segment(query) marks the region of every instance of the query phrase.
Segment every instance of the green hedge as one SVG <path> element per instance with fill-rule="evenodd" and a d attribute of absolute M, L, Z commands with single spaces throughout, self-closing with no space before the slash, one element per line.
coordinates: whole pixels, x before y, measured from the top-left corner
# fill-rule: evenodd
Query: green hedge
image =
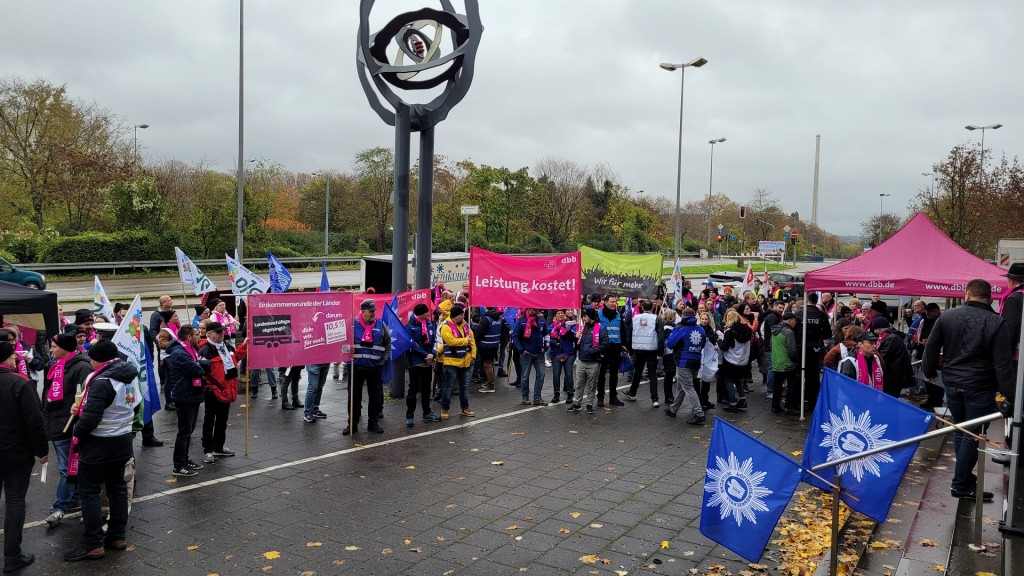
<path fill-rule="evenodd" d="M 168 236 L 159 236 L 140 231 L 122 231 L 111 233 L 90 232 L 77 235 L 56 238 L 47 243 L 40 255 L 40 261 L 46 263 L 129 261 L 168 260 L 174 258 L 175 239 Z"/>

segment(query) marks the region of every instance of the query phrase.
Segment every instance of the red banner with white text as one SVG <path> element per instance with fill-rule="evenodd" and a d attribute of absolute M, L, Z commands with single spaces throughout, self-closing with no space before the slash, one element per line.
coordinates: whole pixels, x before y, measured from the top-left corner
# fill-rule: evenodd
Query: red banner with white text
<path fill-rule="evenodd" d="M 471 246 L 470 253 L 470 285 L 471 301 L 474 306 L 514 307 L 551 309 L 556 308 L 579 308 L 582 297 L 580 252 L 542 256 L 513 256 L 494 253 Z"/>
<path fill-rule="evenodd" d="M 426 304 L 431 311 L 434 307 L 430 297 L 431 289 L 423 289 L 398 293 L 397 315 L 403 322 L 407 321 L 415 306 L 420 303 Z M 377 312 L 379 318 L 383 313 L 382 309 L 384 305 L 390 304 L 394 297 L 394 293 L 371 294 L 359 293 L 353 295 L 353 317 L 358 314 L 361 303 L 367 299 L 374 300 Z"/>

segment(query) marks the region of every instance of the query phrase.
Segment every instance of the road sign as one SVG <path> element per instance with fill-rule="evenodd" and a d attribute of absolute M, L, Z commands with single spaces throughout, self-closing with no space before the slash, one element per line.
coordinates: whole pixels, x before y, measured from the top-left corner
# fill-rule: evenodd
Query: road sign
<path fill-rule="evenodd" d="M 788 230 L 784 232 L 784 238 L 788 240 L 790 238 L 791 234 L 789 230 Z"/>
<path fill-rule="evenodd" d="M 729 235 L 729 240 L 735 240 L 736 238 L 736 236 L 732 234 Z"/>
<path fill-rule="evenodd" d="M 724 227 L 724 225 L 723 224 L 719 224 L 717 227 L 720 232 Z"/>
<path fill-rule="evenodd" d="M 462 205 L 460 211 L 462 215 L 479 215 L 479 205 Z"/>
<path fill-rule="evenodd" d="M 783 227 L 783 230 L 788 234 L 792 229 L 789 225 L 787 225 Z"/>

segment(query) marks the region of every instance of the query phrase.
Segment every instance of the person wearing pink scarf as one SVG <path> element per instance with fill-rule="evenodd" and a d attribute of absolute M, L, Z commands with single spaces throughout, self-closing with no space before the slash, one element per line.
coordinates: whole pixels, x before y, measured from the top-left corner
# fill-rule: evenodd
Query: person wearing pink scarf
<path fill-rule="evenodd" d="M 592 308 L 584 309 L 583 316 L 584 324 L 579 328 L 578 337 L 578 359 L 575 365 L 575 385 L 572 403 L 565 411 L 570 412 L 580 411 L 583 399 L 587 397 L 586 413 L 594 414 L 593 404 L 598 380 L 604 355 L 609 345 L 609 337 L 606 329 L 598 320 L 598 312 Z"/>
<path fill-rule="evenodd" d="M 882 358 L 876 353 L 878 337 L 873 331 L 864 331 L 857 340 L 858 344 L 856 354 L 850 354 L 839 363 L 839 372 L 879 391 L 884 391 Z"/>

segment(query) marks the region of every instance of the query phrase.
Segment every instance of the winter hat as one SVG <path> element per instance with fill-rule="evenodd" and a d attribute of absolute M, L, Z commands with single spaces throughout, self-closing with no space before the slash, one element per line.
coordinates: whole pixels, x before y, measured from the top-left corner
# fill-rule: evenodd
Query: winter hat
<path fill-rule="evenodd" d="M 873 311 L 879 314 L 884 315 L 888 313 L 888 306 L 885 302 L 881 301 L 876 301 L 871 303 L 870 308 Z"/>
<path fill-rule="evenodd" d="M 116 345 L 110 340 L 100 340 L 91 346 L 88 352 L 90 359 L 99 362 L 106 362 L 114 359 L 118 357 L 118 353 Z"/>
<path fill-rule="evenodd" d="M 588 308 L 584 311 L 584 315 L 589 319 L 596 322 L 599 318 L 598 313 L 594 308 Z"/>
<path fill-rule="evenodd" d="M 882 329 L 886 329 L 891 326 L 890 322 L 883 316 L 876 316 L 872 321 L 870 325 L 870 330 Z"/>
<path fill-rule="evenodd" d="M 206 310 L 206 306 L 199 304 L 200 305 L 195 305 L 194 308 L 196 315 L 202 315 L 202 313 Z"/>
<path fill-rule="evenodd" d="M 77 349 L 77 340 L 74 334 L 65 332 L 54 337 L 53 342 L 60 348 L 68 352 L 75 352 Z"/>
<path fill-rule="evenodd" d="M 414 306 L 413 313 L 416 316 L 420 316 L 428 312 L 429 310 L 428 306 L 423 303 L 419 303 Z"/>
<path fill-rule="evenodd" d="M 6 341 L 0 341 L 0 362 L 5 362 L 8 358 L 12 356 L 15 350 L 14 346 L 10 342 Z"/>
<path fill-rule="evenodd" d="M 465 309 L 460 305 L 455 305 L 451 307 L 450 316 L 452 318 L 456 318 L 460 316 L 464 315 Z"/>
<path fill-rule="evenodd" d="M 218 322 L 214 321 L 207 322 L 206 329 L 207 333 L 213 332 L 217 332 L 219 333 L 224 331 L 224 325 Z"/>
<path fill-rule="evenodd" d="M 161 317 L 165 323 L 170 323 L 171 320 L 174 314 L 174 310 L 169 310 L 167 311 L 160 311 L 159 313 Z"/>
<path fill-rule="evenodd" d="M 80 309 L 75 311 L 75 324 L 80 325 L 84 324 L 85 322 L 94 321 L 94 317 L 91 311 L 84 309 Z"/>

